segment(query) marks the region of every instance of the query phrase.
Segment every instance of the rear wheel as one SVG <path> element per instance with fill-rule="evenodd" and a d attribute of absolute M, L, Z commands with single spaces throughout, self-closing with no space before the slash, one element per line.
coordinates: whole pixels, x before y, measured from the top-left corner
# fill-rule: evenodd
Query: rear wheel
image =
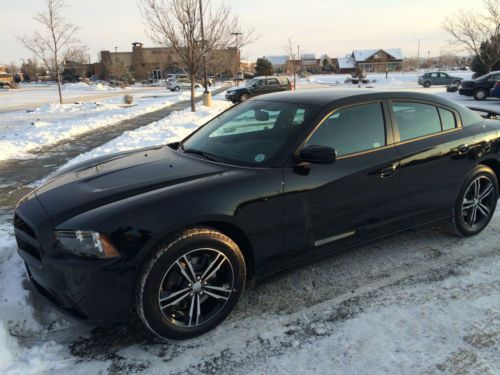
<path fill-rule="evenodd" d="M 230 314 L 237 302 L 244 288 L 246 274 L 244 259 L 238 247 L 230 238 L 219 232 L 209 228 L 195 228 L 184 232 L 163 244 L 146 263 L 138 285 L 136 303 L 139 316 L 148 329 L 160 337 L 174 339 L 186 339 L 198 336 L 217 326 Z"/>
<path fill-rule="evenodd" d="M 488 92 L 484 89 L 478 89 L 474 91 L 473 95 L 475 100 L 482 101 L 486 99 L 488 95 Z"/>
<path fill-rule="evenodd" d="M 493 215 L 495 210 L 498 198 L 498 180 L 493 170 L 486 166 L 478 166 L 470 175 L 463 184 L 452 212 L 452 226 L 456 234 L 463 236 L 471 236 L 479 233 L 487 226 Z"/>

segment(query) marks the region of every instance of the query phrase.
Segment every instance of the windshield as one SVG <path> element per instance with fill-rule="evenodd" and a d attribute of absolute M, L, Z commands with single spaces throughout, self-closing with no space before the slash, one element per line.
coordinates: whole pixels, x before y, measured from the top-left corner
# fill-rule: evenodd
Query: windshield
<path fill-rule="evenodd" d="M 203 155 L 210 159 L 239 165 L 252 166 L 269 166 L 274 158 L 284 149 L 293 135 L 314 116 L 319 107 L 311 105 L 286 103 L 266 101 L 253 101 L 240 104 L 225 112 L 208 123 L 181 144 L 185 152 Z"/>

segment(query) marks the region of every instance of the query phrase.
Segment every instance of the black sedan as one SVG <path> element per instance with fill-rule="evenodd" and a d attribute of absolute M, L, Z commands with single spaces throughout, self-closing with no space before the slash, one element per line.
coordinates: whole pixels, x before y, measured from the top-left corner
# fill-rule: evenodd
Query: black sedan
<path fill-rule="evenodd" d="M 475 79 L 462 81 L 459 90 L 459 94 L 467 96 L 473 96 L 475 100 L 481 101 L 487 99 L 490 94 L 490 90 L 495 86 L 496 82 L 500 81 L 500 71 L 494 71 L 489 73 Z"/>
<path fill-rule="evenodd" d="M 167 338 L 184 339 L 200 335 L 221 323 L 236 305 L 247 281 L 257 279 L 334 252 L 363 244 L 411 228 L 447 223 L 460 236 L 474 236 L 486 227 L 496 208 L 500 169 L 499 126 L 497 121 L 484 119 L 470 110 L 448 100 L 424 94 L 352 91 L 306 90 L 302 92 L 273 94 L 249 100 L 222 113 L 181 142 L 107 156 L 91 160 L 64 170 L 22 200 L 16 209 L 14 222 L 19 251 L 34 289 L 64 312 L 94 324 L 125 322 L 136 314 L 155 335 Z"/>

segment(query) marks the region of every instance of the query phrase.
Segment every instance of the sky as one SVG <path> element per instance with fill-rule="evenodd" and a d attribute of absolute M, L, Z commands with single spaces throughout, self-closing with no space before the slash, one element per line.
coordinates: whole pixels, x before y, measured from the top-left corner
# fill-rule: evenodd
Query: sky
<path fill-rule="evenodd" d="M 482 4 L 481 0 L 293 0 L 226 0 L 225 4 L 230 6 L 235 14 L 239 16 L 243 29 L 253 28 L 259 39 L 242 50 L 242 58 L 254 61 L 257 57 L 284 54 L 284 46 L 291 36 L 294 45 L 300 45 L 300 51 L 306 53 L 327 54 L 331 57 L 342 57 L 356 49 L 389 48 L 402 48 L 407 57 L 417 56 L 418 43 L 420 39 L 420 56 L 424 58 L 429 50 L 432 57 L 444 52 L 464 53 L 449 44 L 450 38 L 442 28 L 442 24 L 446 17 L 451 17 L 460 9 L 479 11 Z M 67 0 L 64 14 L 69 21 L 81 27 L 78 37 L 89 49 L 88 53 L 91 61 L 97 61 L 98 51 L 106 50 L 131 51 L 131 42 L 142 42 L 147 46 L 153 45 L 144 30 L 136 0 Z M 38 27 L 32 16 L 43 8 L 43 0 L 31 0 L 13 1 L 1 0 L 3 17 L 0 28 L 0 64 L 19 63 L 22 58 L 27 59 L 32 55 L 16 40 L 15 35 L 28 34 Z M 212 0 L 215 7 L 223 0 Z"/>

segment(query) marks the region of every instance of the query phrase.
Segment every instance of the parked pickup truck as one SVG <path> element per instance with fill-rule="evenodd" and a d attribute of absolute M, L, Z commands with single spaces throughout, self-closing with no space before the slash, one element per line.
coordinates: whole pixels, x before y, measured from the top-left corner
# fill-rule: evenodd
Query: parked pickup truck
<path fill-rule="evenodd" d="M 245 86 L 232 88 L 227 91 L 225 97 L 234 103 L 242 102 L 254 96 L 275 92 L 291 90 L 291 81 L 286 77 L 263 76 L 251 79 L 247 81 Z"/>

